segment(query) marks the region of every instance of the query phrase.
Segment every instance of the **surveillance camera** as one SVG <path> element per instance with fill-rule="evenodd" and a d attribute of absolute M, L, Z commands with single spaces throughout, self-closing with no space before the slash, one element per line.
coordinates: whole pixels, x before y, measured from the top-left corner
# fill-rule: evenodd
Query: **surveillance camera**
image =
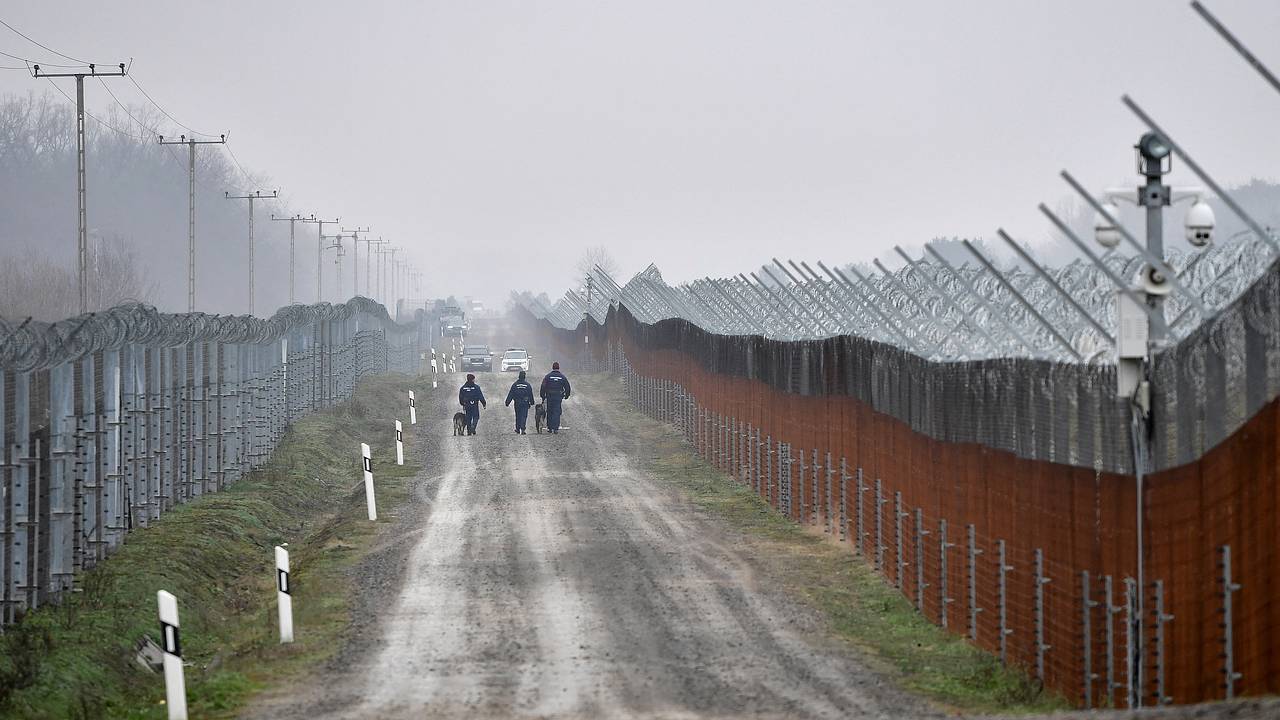
<path fill-rule="evenodd" d="M 1119 244 L 1121 237 L 1119 229 L 1101 213 L 1096 213 L 1094 220 L 1095 239 L 1101 245 L 1109 249 L 1114 248 Z M 1110 202 L 1103 202 L 1102 207 L 1110 217 L 1118 219 L 1119 211 L 1118 206 Z"/>
<path fill-rule="evenodd" d="M 1186 240 L 1195 247 L 1203 247 L 1211 242 L 1215 225 L 1215 216 L 1211 206 L 1203 200 L 1196 200 L 1187 213 L 1185 218 Z"/>

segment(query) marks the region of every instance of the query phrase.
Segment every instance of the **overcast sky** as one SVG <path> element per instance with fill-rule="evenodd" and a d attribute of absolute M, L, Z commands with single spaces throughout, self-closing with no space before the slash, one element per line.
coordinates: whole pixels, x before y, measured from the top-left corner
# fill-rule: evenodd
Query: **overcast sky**
<path fill-rule="evenodd" d="M 749 270 L 773 256 L 844 262 L 871 259 L 897 243 L 916 246 L 936 236 L 991 237 L 998 225 L 1036 243 L 1050 234 L 1035 205 L 1060 203 L 1070 192 L 1056 176 L 1064 166 L 1095 188 L 1134 181 L 1132 145 L 1143 128 L 1118 101 L 1128 91 L 1223 182 L 1276 177 L 1280 99 L 1182 0 L 1011 0 L 675 1 L 219 2 L 6 2 L 0 18 L 57 50 L 103 63 L 132 58 L 135 77 L 175 118 L 198 129 L 229 131 L 240 162 L 269 176 L 298 209 L 362 225 L 411 250 L 433 294 L 467 293 L 498 301 L 512 288 L 563 292 L 583 247 L 604 243 L 629 274 L 655 261 L 670 281 Z M 1274 69 L 1280 69 L 1280 3 L 1269 0 L 1208 0 L 1207 5 Z M 42 91 L 45 84 L 14 70 L 0 73 L 0 92 Z M 57 60 L 0 27 L 0 51 Z M 111 104 L 100 86 L 86 85 L 91 110 Z M 125 103 L 145 102 L 130 84 L 112 85 Z M 1185 170 L 1172 179 L 1194 182 Z"/>

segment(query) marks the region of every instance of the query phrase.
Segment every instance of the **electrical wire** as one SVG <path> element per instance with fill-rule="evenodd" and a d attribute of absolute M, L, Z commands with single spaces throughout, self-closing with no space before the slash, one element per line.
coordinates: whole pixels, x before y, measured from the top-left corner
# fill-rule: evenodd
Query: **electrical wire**
<path fill-rule="evenodd" d="M 156 129 L 148 126 L 141 122 L 118 98 L 102 78 L 98 78 L 100 83 L 113 100 L 135 124 L 157 136 L 161 136 L 161 133 Z M 175 155 L 172 147 L 165 145 L 161 146 L 165 153 L 185 175 L 188 171 L 179 158 Z M 198 180 L 197 185 L 204 187 Z"/>
<path fill-rule="evenodd" d="M 39 47 L 58 56 L 86 66 L 92 64 L 90 63 L 57 51 L 37 41 L 18 30 L 4 21 L 0 19 L 0 25 L 3 25 L 10 30 L 23 38 Z"/>
<path fill-rule="evenodd" d="M 242 175 L 248 182 L 253 183 L 254 181 L 252 177 L 247 172 L 240 163 L 234 152 L 233 152 L 229 143 L 224 141 L 223 145 L 226 149 L 233 162 Z"/>
<path fill-rule="evenodd" d="M 221 136 L 219 133 L 212 133 L 202 132 L 180 122 L 163 107 L 156 102 L 152 97 L 138 82 L 134 74 L 131 72 L 127 76 L 137 89 L 163 114 L 176 124 L 185 129 L 194 135 L 199 135 L 212 138 Z"/>
<path fill-rule="evenodd" d="M 133 140 L 145 142 L 146 138 L 139 136 L 135 136 L 112 125 L 94 115 L 86 110 L 85 115 L 100 125 L 109 129 L 120 135 Z M 75 100 L 70 96 L 55 83 L 52 78 L 46 78 L 53 87 L 65 98 L 72 104 L 75 105 Z"/>

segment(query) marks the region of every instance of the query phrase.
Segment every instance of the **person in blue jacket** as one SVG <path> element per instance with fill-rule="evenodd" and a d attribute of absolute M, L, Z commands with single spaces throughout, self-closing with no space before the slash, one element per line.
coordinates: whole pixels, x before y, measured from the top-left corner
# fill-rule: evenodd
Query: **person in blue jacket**
<path fill-rule="evenodd" d="M 525 371 L 520 371 L 518 378 L 511 386 L 504 405 L 509 406 L 515 401 L 515 434 L 526 434 L 526 422 L 529 409 L 535 402 L 531 386 L 526 380 L 526 375 Z"/>
<path fill-rule="evenodd" d="M 475 374 L 467 374 L 465 383 L 460 388 L 458 397 L 459 403 L 465 411 L 468 435 L 475 435 L 480 415 L 480 407 L 487 406 L 483 392 L 475 380 Z"/>
<path fill-rule="evenodd" d="M 568 380 L 560 371 L 559 362 L 554 362 L 552 371 L 545 376 L 540 387 L 540 397 L 546 402 L 547 423 L 550 433 L 559 433 L 562 401 L 570 397 L 570 384 Z"/>

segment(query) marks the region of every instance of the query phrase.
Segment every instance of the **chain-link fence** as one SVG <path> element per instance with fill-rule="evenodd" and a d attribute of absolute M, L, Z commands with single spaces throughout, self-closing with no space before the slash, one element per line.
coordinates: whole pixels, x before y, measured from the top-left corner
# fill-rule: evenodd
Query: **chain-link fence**
<path fill-rule="evenodd" d="M 392 371 L 415 373 L 432 334 L 424 317 L 402 324 L 392 322 L 383 306 L 362 297 L 341 305 L 288 306 L 269 319 L 162 314 L 147 306 L 125 306 L 52 324 L 0 322 L 0 625 L 74 588 L 77 574 L 105 558 L 132 529 L 147 526 L 180 503 L 223 489 L 266 461 L 290 425 L 307 412 L 330 406 L 350 396 L 360 376 Z"/>

